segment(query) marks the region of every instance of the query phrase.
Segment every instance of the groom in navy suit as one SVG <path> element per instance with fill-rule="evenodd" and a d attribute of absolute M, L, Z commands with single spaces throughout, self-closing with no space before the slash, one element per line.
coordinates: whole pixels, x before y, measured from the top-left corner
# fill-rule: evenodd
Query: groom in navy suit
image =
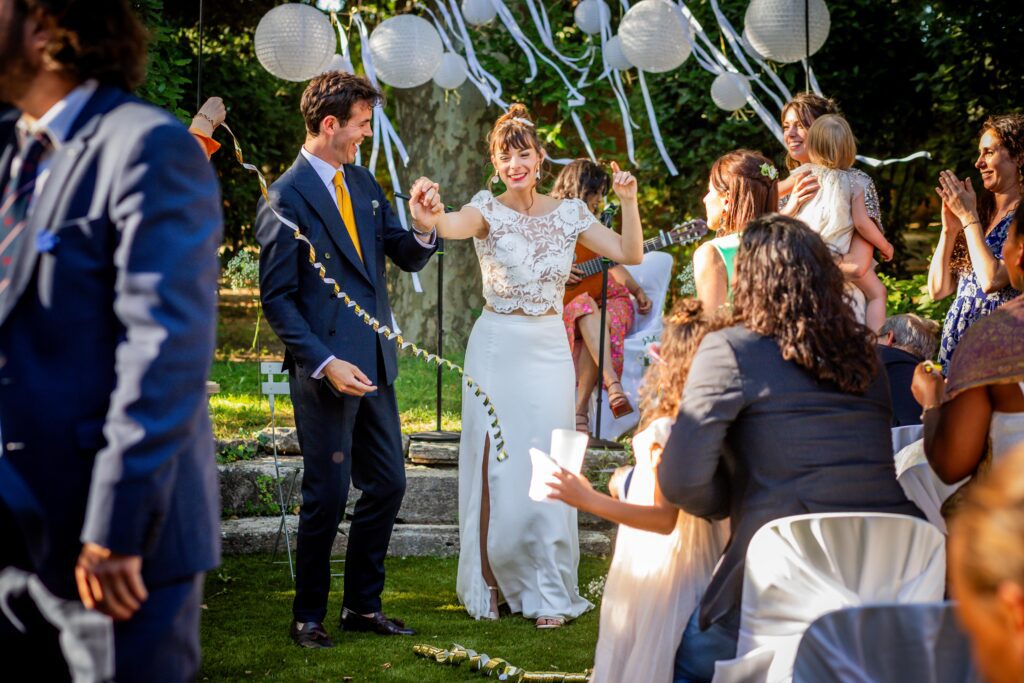
<path fill-rule="evenodd" d="M 144 30 L 126 0 L 0 0 L 0 100 L 14 104 L 20 114 L 0 117 L 0 429 L 0 642 L 5 678 L 19 680 L 111 680 L 182 681 L 194 679 L 199 663 L 198 629 L 203 573 L 219 563 L 219 508 L 212 436 L 206 405 L 205 382 L 214 351 L 218 250 L 222 229 L 218 183 L 200 147 L 170 114 L 135 99 L 126 92 L 141 82 L 146 55 Z"/>
<path fill-rule="evenodd" d="M 330 72 L 312 80 L 301 98 L 307 136 L 294 165 L 270 187 L 270 203 L 259 202 L 256 230 L 261 247 L 260 268 L 261 297 L 267 320 L 286 346 L 284 367 L 289 373 L 298 436 L 303 457 L 302 503 L 297 540 L 297 576 L 290 635 L 298 645 L 315 649 L 334 645 L 323 624 L 328 606 L 331 549 L 344 514 L 350 480 L 361 492 L 349 529 L 340 627 L 344 630 L 372 631 L 384 635 L 411 635 L 413 631 L 382 613 L 381 596 L 384 584 L 384 559 L 406 486 L 399 418 L 393 384 L 398 370 L 395 343 L 384 339 L 342 303 L 310 264 L 308 248 L 281 219 L 296 223 L 315 247 L 328 276 L 383 325 L 392 323 L 386 286 L 385 257 L 407 272 L 421 270 L 436 249 L 433 231 L 403 229 L 378 183 L 366 169 L 354 163 L 360 142 L 372 134 L 372 109 L 381 103 L 381 93 L 364 78 L 341 72 Z M 423 203 L 438 211 L 436 193 Z"/>

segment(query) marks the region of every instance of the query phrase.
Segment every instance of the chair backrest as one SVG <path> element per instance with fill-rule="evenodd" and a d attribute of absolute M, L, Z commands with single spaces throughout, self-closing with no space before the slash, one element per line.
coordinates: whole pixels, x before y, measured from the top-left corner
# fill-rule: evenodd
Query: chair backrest
<path fill-rule="evenodd" d="M 951 485 L 942 482 L 929 464 L 924 449 L 923 440 L 919 439 L 905 446 L 894 455 L 894 464 L 898 482 L 909 500 L 916 504 L 930 522 L 944 534 L 948 531 L 941 511 L 944 503 L 958 488 L 968 481 L 969 477 Z M 907 426 L 893 429 L 896 444 L 895 433 L 897 429 L 907 429 Z"/>
<path fill-rule="evenodd" d="M 972 683 L 981 680 L 972 662 L 969 641 L 956 624 L 952 602 L 925 604 L 891 604 L 851 607 L 823 615 L 812 623 L 801 640 L 794 664 L 793 683 L 817 683 L 821 681 L 833 681 L 841 683 L 901 683 L 907 681 L 918 683 Z"/>
<path fill-rule="evenodd" d="M 637 314 L 634 324 L 624 341 L 624 355 L 622 385 L 631 402 L 637 407 L 640 383 L 649 361 L 647 349 L 651 343 L 659 341 L 662 329 L 662 316 L 668 289 L 671 283 L 673 260 L 669 254 L 662 252 L 647 252 L 640 264 L 626 267 L 630 274 L 645 291 L 652 303 L 651 311 L 645 315 Z M 620 418 L 612 416 L 606 393 L 602 403 L 602 427 L 600 437 L 607 439 L 615 439 L 637 424 L 639 417 L 639 410 Z"/>
<path fill-rule="evenodd" d="M 763 526 L 750 541 L 746 557 L 741 618 L 737 656 L 767 646 L 775 650 L 768 681 L 788 680 L 799 639 L 813 620 L 828 612 L 862 604 L 932 602 L 942 600 L 945 587 L 945 539 L 941 532 L 926 521 L 907 516 L 882 513 L 821 513 L 781 518 Z"/>
<path fill-rule="evenodd" d="M 261 393 L 269 398 L 272 408 L 275 396 L 290 396 L 290 386 L 287 377 L 287 373 L 282 370 L 282 362 L 276 361 L 266 361 L 260 363 L 260 372 L 263 377 L 261 384 Z"/>
<path fill-rule="evenodd" d="M 923 438 L 923 425 L 907 425 L 891 428 L 893 452 L 895 454 L 899 452 L 912 443 L 917 441 Z"/>

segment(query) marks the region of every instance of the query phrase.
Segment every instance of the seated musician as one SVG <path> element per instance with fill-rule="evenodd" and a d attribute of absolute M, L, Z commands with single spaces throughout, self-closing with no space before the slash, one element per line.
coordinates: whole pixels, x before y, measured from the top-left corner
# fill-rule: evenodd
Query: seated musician
<path fill-rule="evenodd" d="M 580 270 L 575 267 L 567 283 L 563 318 L 575 364 L 577 385 L 576 414 L 576 429 L 585 433 L 589 431 L 589 400 L 597 382 L 599 350 L 601 331 L 601 273 L 584 278 Z M 636 297 L 637 309 L 642 314 L 649 312 L 652 305 L 646 294 L 623 266 L 609 268 L 603 372 L 610 408 L 615 417 L 626 416 L 634 410 L 620 383 L 623 364 L 623 346 L 625 337 L 634 323 L 635 313 L 630 296 Z M 550 196 L 557 198 L 583 198 L 594 215 L 609 188 L 609 178 L 600 166 L 586 159 L 577 159 L 566 166 L 557 177 Z M 577 243 L 575 262 L 580 263 L 597 255 Z"/>

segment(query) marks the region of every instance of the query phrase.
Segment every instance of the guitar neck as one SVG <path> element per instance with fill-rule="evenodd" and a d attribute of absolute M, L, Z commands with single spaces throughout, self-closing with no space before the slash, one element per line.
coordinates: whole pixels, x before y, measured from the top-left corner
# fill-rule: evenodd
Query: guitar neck
<path fill-rule="evenodd" d="M 575 264 L 575 266 L 582 271 L 584 278 L 601 272 L 602 268 L 602 257 L 597 257 Z M 671 243 L 665 240 L 664 235 L 660 235 L 643 241 L 643 253 L 663 248 Z M 610 262 L 610 266 L 617 265 L 615 262 Z"/>

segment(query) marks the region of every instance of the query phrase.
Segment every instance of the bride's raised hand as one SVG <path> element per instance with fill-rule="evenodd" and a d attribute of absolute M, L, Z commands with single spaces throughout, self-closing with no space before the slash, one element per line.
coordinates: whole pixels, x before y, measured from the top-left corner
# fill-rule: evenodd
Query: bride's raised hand
<path fill-rule="evenodd" d="M 621 202 L 628 202 L 637 201 L 638 185 L 636 179 L 630 172 L 621 170 L 617 163 L 613 161 L 611 165 L 613 173 L 613 190 Z"/>
<path fill-rule="evenodd" d="M 440 196 L 439 185 L 426 177 L 421 177 L 414 182 L 410 191 L 410 198 L 408 202 L 410 213 L 414 221 L 422 227 L 431 228 L 435 227 L 444 210 L 443 203 Z"/>

